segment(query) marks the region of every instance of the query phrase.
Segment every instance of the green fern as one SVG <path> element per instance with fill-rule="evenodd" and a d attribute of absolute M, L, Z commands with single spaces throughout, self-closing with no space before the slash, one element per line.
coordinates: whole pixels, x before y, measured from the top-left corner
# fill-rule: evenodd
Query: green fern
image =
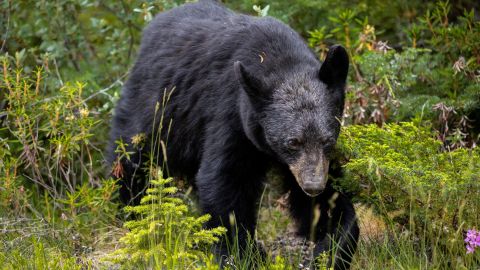
<path fill-rule="evenodd" d="M 163 178 L 162 172 L 158 172 L 157 180 L 150 181 L 151 186 L 146 192 L 146 196 L 142 198 L 140 205 L 125 207 L 125 211 L 133 214 L 139 219 L 125 222 L 124 227 L 130 230 L 120 241 L 124 246 L 112 254 L 111 261 L 122 264 L 122 267 L 129 269 L 135 268 L 176 269 L 187 269 L 210 268 L 214 265 L 212 255 L 208 252 L 211 245 L 219 240 L 219 236 L 225 233 L 225 228 L 221 227 L 210 229 L 202 228 L 203 224 L 210 219 L 209 215 L 194 217 L 182 199 L 173 196 L 177 191 L 177 187 L 171 186 L 172 178 Z"/>

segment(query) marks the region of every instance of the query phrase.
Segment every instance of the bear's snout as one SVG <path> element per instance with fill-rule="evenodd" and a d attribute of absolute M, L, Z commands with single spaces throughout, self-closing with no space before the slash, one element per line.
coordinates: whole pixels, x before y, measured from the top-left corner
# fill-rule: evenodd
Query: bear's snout
<path fill-rule="evenodd" d="M 300 156 L 294 163 L 289 166 L 290 170 L 301 188 L 307 195 L 313 197 L 318 195 L 323 192 L 327 184 L 328 176 L 329 162 L 323 152 L 319 152 L 317 153 L 305 153 Z"/>

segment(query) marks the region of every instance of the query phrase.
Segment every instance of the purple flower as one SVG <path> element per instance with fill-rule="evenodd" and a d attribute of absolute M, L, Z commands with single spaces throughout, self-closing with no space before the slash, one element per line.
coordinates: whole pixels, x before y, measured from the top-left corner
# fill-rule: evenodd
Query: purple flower
<path fill-rule="evenodd" d="M 477 231 L 473 229 L 467 231 L 466 237 L 464 240 L 466 244 L 467 254 L 472 253 L 475 251 L 475 248 L 480 247 L 480 231 Z"/>

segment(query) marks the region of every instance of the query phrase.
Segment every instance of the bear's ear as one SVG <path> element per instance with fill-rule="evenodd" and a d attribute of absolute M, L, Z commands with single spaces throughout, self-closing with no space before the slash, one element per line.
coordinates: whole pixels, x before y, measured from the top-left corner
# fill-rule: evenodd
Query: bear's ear
<path fill-rule="evenodd" d="M 322 65 L 320 69 L 319 76 L 320 80 L 324 82 L 330 88 L 343 88 L 345 84 L 348 73 L 349 63 L 349 58 L 345 48 L 339 45 L 335 45 L 330 47 L 325 60 Z"/>
<path fill-rule="evenodd" d="M 244 65 L 239 61 L 235 61 L 234 66 L 234 70 L 236 77 L 241 86 L 248 95 L 250 97 L 256 99 L 265 99 L 267 96 L 267 89 L 263 81 L 254 75 L 253 73 L 246 69 Z"/>

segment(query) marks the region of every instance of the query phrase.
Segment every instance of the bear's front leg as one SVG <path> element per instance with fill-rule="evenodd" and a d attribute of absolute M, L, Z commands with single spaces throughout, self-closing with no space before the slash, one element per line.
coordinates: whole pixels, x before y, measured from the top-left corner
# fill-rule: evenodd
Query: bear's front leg
<path fill-rule="evenodd" d="M 236 240 L 238 245 L 240 254 L 245 250 L 249 235 L 253 240 L 255 231 L 258 202 L 263 188 L 266 167 L 260 153 L 245 141 L 240 140 L 241 144 L 234 144 L 239 140 L 226 140 L 222 142 L 212 142 L 203 154 L 201 164 L 195 180 L 198 190 L 199 201 L 203 212 L 211 215 L 211 220 L 206 224 L 207 228 L 222 226 L 228 229 L 227 238 L 222 240 L 215 248 L 223 263 L 229 254 L 228 247 L 232 247 Z"/>
<path fill-rule="evenodd" d="M 115 161 L 114 168 L 111 175 L 115 178 L 121 178 L 120 184 L 121 184 L 119 191 L 120 195 L 120 199 L 124 205 L 139 205 L 142 197 L 146 188 L 146 184 L 147 180 L 145 175 L 141 168 L 142 162 L 142 150 L 137 148 L 128 147 L 126 151 L 131 152 L 130 159 L 123 158 Z"/>
<path fill-rule="evenodd" d="M 289 199 L 291 215 L 297 220 L 299 226 L 298 230 L 299 234 L 315 242 L 314 257 L 316 258 L 322 253 L 327 252 L 328 258 L 327 267 L 332 267 L 332 256 L 334 261 L 333 269 L 349 269 L 352 259 L 357 247 L 357 243 L 359 235 L 359 229 L 354 208 L 350 200 L 344 195 L 336 191 L 328 184 L 324 192 L 313 198 L 306 195 L 298 186 L 292 185 Z"/>

